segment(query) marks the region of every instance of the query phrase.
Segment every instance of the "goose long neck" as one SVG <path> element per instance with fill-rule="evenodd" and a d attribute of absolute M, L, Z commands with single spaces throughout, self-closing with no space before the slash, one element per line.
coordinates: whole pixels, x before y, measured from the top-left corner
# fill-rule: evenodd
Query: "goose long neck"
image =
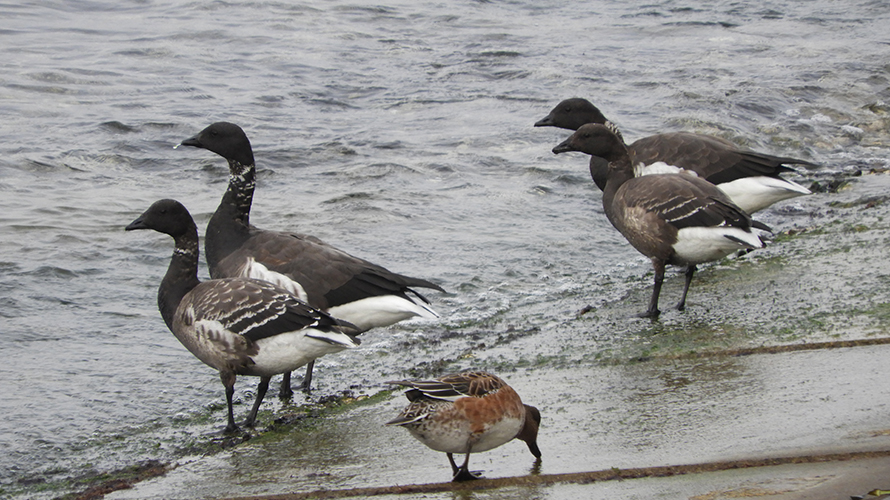
<path fill-rule="evenodd" d="M 223 197 L 220 208 L 226 205 L 228 210 L 230 210 L 233 217 L 244 226 L 249 226 L 249 216 L 254 192 L 256 184 L 256 169 L 253 163 L 244 165 L 235 160 L 228 160 L 230 172 L 230 178 L 228 188 Z"/>
<path fill-rule="evenodd" d="M 634 171 L 629 157 L 625 154 L 613 159 L 609 161 L 608 174 L 603 192 L 603 204 L 607 215 L 611 220 L 612 214 L 612 202 L 619 188 L 626 182 L 634 177 Z"/>
<path fill-rule="evenodd" d="M 210 270 L 211 277 L 218 278 L 218 266 L 221 261 L 239 247 L 248 239 L 250 226 L 249 218 L 256 181 L 256 170 L 254 164 L 244 165 L 235 160 L 228 160 L 230 169 L 230 178 L 228 187 L 216 211 L 209 221 L 205 237 L 205 253 Z"/>
<path fill-rule="evenodd" d="M 168 269 L 161 283 L 158 293 L 158 305 L 162 316 L 168 327 L 172 329 L 172 325 L 177 308 L 185 295 L 200 283 L 197 276 L 198 262 L 198 241 L 197 230 L 193 226 L 190 232 L 175 238 L 175 246 Z"/>

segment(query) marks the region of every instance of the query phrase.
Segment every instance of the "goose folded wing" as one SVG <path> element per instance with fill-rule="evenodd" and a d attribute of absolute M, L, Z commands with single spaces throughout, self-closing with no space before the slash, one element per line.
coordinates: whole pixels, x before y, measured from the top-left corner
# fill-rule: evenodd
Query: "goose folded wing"
<path fill-rule="evenodd" d="M 628 204 L 642 207 L 658 216 L 679 230 L 690 227 L 711 227 L 728 225 L 743 228 L 751 227 L 751 218 L 731 202 L 729 198 L 708 182 L 701 179 L 682 175 L 669 175 L 648 176 L 659 177 L 658 181 L 644 184 L 633 190 L 627 197 Z"/>
<path fill-rule="evenodd" d="M 706 179 L 715 184 L 721 184 L 743 178 L 760 176 L 778 178 L 782 172 L 794 172 L 795 170 L 785 165 L 801 165 L 815 168 L 815 164 L 802 160 L 786 157 L 779 157 L 748 151 L 740 150 L 724 154 L 728 157 L 724 162 L 731 165 L 719 171 L 703 175 Z"/>
<path fill-rule="evenodd" d="M 213 303 L 199 309 L 204 313 L 200 319 L 219 321 L 227 330 L 254 341 L 288 332 L 296 331 L 311 327 L 323 331 L 331 331 L 342 323 L 327 314 L 300 301 L 291 294 L 262 281 L 246 279 L 225 279 L 208 282 L 213 288 L 201 296 L 205 301 Z"/>
<path fill-rule="evenodd" d="M 393 272 L 381 266 L 347 253 L 314 237 L 292 233 L 283 233 L 291 238 L 300 240 L 313 247 L 305 253 L 306 261 L 297 264 L 296 258 L 290 258 L 287 263 L 280 266 L 273 266 L 273 270 L 284 273 L 308 273 L 307 269 L 316 269 L 323 275 L 320 280 L 324 287 L 323 295 L 331 306 L 339 305 L 370 297 L 393 294 L 402 296 L 410 291 L 428 303 L 429 301 L 409 287 L 428 288 L 445 292 L 441 287 L 427 280 L 407 276 Z"/>
<path fill-rule="evenodd" d="M 678 132 L 674 133 L 659 134 L 642 138 L 634 142 L 629 148 L 634 164 L 642 162 L 647 165 L 659 161 L 697 172 L 700 176 L 704 177 L 715 172 L 729 167 L 733 161 L 724 154 L 727 148 L 735 147 L 730 143 L 719 138 L 695 134 Z"/>
<path fill-rule="evenodd" d="M 683 132 L 656 135 L 640 139 L 631 145 L 634 163 L 642 162 L 648 164 L 657 161 L 661 161 L 696 172 L 702 177 L 715 184 L 725 183 L 741 178 L 757 176 L 777 177 L 780 173 L 794 171 L 784 164 L 814 165 L 808 162 L 792 158 L 773 156 L 740 149 L 734 144 L 719 137 Z"/>
<path fill-rule="evenodd" d="M 248 241 L 224 260 L 221 266 L 226 266 L 226 272 L 237 272 L 237 268 L 250 258 L 262 264 L 271 271 L 287 276 L 300 284 L 314 305 L 324 309 L 370 297 L 392 294 L 404 296 L 406 292 L 411 292 L 426 301 L 422 296 L 408 287 L 424 287 L 442 291 L 441 287 L 425 280 L 403 276 L 338 249 L 312 236 L 295 233 L 256 230 Z"/>
<path fill-rule="evenodd" d="M 411 293 L 427 304 L 431 303 L 424 295 L 409 287 L 419 287 L 430 288 L 440 291 L 445 291 L 440 287 L 428 281 L 392 273 L 378 266 L 370 265 L 360 269 L 356 269 L 356 273 L 349 280 L 325 294 L 326 301 L 333 305 L 338 305 L 352 302 L 366 298 L 384 295 L 395 295 L 410 300 L 406 293 Z"/>

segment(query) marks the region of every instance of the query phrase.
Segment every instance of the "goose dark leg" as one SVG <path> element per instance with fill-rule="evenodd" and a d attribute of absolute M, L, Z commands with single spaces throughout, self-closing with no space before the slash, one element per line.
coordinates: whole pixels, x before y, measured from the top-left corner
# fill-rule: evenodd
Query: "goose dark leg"
<path fill-rule="evenodd" d="M 256 398 L 252 409 L 244 423 L 245 427 L 253 427 L 255 422 L 258 411 L 268 389 L 271 377 L 261 377 L 260 381 L 258 385 Z"/>
<path fill-rule="evenodd" d="M 293 396 L 293 391 L 291 387 L 291 372 L 285 372 L 282 377 L 279 393 L 279 398 L 289 398 Z"/>
<path fill-rule="evenodd" d="M 460 467 L 455 474 L 451 482 L 459 482 L 471 480 L 480 479 L 468 470 L 468 465 L 470 454 L 471 453 L 467 453 L 464 463 Z M 453 467 L 454 465 L 453 461 L 452 463 Z"/>
<path fill-rule="evenodd" d="M 683 293 L 680 301 L 677 305 L 677 309 L 681 311 L 685 310 L 685 306 L 687 295 L 696 267 L 695 265 L 691 265 L 687 267 L 685 274 L 685 283 Z"/>
<path fill-rule="evenodd" d="M 231 433 L 239 430 L 239 427 L 235 423 L 233 415 L 233 403 L 232 403 L 234 391 L 234 385 L 236 378 L 235 373 L 228 373 L 220 372 L 220 377 L 225 389 L 226 400 L 227 404 L 228 420 L 227 426 L 225 430 L 226 433 Z"/>
<path fill-rule="evenodd" d="M 640 317 L 647 318 L 657 318 L 661 312 L 658 309 L 658 301 L 665 274 L 665 263 L 659 260 L 653 259 L 653 267 L 655 272 L 653 290 L 648 309 L 645 313 L 641 314 Z"/>
<path fill-rule="evenodd" d="M 302 391 L 308 395 L 311 391 L 311 387 L 312 375 L 314 367 L 314 360 L 308 363 L 306 368 L 306 372 L 302 383 L 300 387 Z"/>

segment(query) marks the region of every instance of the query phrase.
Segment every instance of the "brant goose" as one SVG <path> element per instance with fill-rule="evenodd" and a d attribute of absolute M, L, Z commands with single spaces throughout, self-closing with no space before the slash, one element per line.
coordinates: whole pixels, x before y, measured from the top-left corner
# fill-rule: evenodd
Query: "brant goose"
<path fill-rule="evenodd" d="M 351 330 L 351 326 L 299 300 L 289 291 L 265 281 L 247 278 L 216 279 L 202 282 L 197 278 L 198 258 L 198 236 L 194 221 L 184 206 L 175 200 L 164 199 L 156 202 L 143 214 L 127 226 L 126 230 L 151 229 L 174 237 L 175 247 L 171 262 L 158 290 L 158 308 L 168 328 L 191 353 L 206 364 L 218 370 L 225 390 L 228 413 L 227 433 L 238 429 L 233 417 L 232 400 L 236 375 L 260 376 L 255 403 L 243 425 L 253 425 L 272 376 L 294 370 L 321 356 L 357 346 L 360 342 L 345 330 Z"/>
<path fill-rule="evenodd" d="M 464 481 L 478 478 L 468 470 L 469 454 L 490 450 L 502 445 L 516 438 L 525 441 L 532 454 L 539 459 L 541 454 L 536 442 L 541 416 L 535 407 L 523 404 L 518 394 L 499 377 L 485 372 L 479 371 L 449 375 L 433 380 L 408 380 L 386 382 L 411 388 L 405 394 L 411 403 L 394 419 L 385 424 L 405 427 L 415 438 L 431 449 L 446 453 L 453 471 L 453 481 Z M 466 454 L 464 463 L 458 468 L 453 457 L 454 452 Z"/>
<path fill-rule="evenodd" d="M 718 260 L 738 250 L 760 248 L 764 246 L 762 240 L 751 231 L 752 227 L 769 231 L 767 226 L 751 220 L 750 216 L 734 204 L 727 195 L 707 181 L 696 176 L 675 174 L 657 174 L 635 177 L 628 150 L 621 139 L 604 125 L 588 124 L 580 127 L 573 135 L 553 149 L 554 154 L 578 150 L 609 162 L 603 197 L 603 206 L 610 223 L 625 236 L 632 246 L 651 259 L 655 273 L 653 291 L 648 309 L 641 317 L 657 317 L 660 312 L 657 306 L 666 264 L 687 266 L 683 295 L 677 306 L 678 310 L 684 310 L 687 293 L 697 264 Z"/>
<path fill-rule="evenodd" d="M 244 131 L 237 124 L 218 122 L 209 126 L 193 137 L 182 141 L 181 145 L 206 149 L 227 159 L 230 172 L 230 182 L 218 208 L 208 223 L 205 239 L 205 253 L 212 278 L 248 277 L 267 280 L 289 290 L 308 303 L 356 326 L 362 331 L 377 327 L 388 326 L 411 317 L 437 318 L 438 314 L 432 310 L 427 299 L 411 287 L 420 287 L 443 291 L 441 287 L 426 280 L 401 275 L 342 251 L 312 236 L 295 233 L 264 230 L 250 225 L 249 216 L 255 185 L 256 170 L 251 145 Z M 285 372 L 281 387 L 281 396 L 291 396 L 290 374 Z M 307 393 L 310 389 L 313 363 L 309 363 L 301 388 Z"/>
<path fill-rule="evenodd" d="M 795 171 L 784 164 L 816 166 L 810 162 L 792 158 L 772 156 L 741 149 L 729 141 L 714 136 L 685 132 L 675 132 L 655 135 L 639 139 L 627 147 L 637 176 L 658 173 L 668 173 L 682 169 L 688 170 L 716 185 L 728 195 L 734 203 L 748 213 L 753 213 L 783 200 L 812 193 L 806 188 L 779 176 L 781 172 Z M 585 99 L 573 98 L 562 101 L 544 118 L 535 123 L 534 127 L 549 126 L 575 130 L 587 123 L 597 123 L 605 125 L 624 141 L 616 126 L 605 118 L 598 108 Z M 604 189 L 607 166 L 600 158 L 592 157 L 590 163 L 591 175 L 599 188 Z"/>

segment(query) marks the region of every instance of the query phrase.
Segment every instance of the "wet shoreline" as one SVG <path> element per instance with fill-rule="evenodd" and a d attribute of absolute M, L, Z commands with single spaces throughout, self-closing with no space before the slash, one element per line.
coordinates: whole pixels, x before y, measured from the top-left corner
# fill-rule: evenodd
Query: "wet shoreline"
<path fill-rule="evenodd" d="M 383 381 L 478 368 L 498 373 L 544 413 L 544 459 L 538 470 L 510 443 L 477 459 L 486 477 L 517 477 L 751 458 L 766 449 L 789 455 L 861 438 L 887 427 L 880 359 L 890 322 L 890 282 L 886 270 L 890 149 L 890 48 L 884 33 L 890 14 L 879 4 L 690 2 L 399 2 L 374 7 L 339 0 L 286 3 L 151 1 L 133 3 L 24 3 L 0 7 L 13 29 L 1 30 L 4 72 L 0 84 L 3 142 L 0 154 L 0 281 L 3 334 L 0 498 L 46 500 L 99 483 L 167 470 L 107 499 L 213 498 L 446 481 L 443 457 L 419 446 L 410 436 L 381 427 L 404 403 L 403 395 L 383 393 Z M 449 291 L 429 295 L 440 321 L 408 321 L 364 333 L 359 349 L 319 360 L 315 396 L 263 402 L 257 436 L 220 439 L 223 397 L 218 378 L 169 334 L 157 312 L 157 286 L 170 259 L 170 241 L 126 233 L 122 228 L 158 198 L 175 198 L 187 205 L 202 231 L 226 187 L 227 169 L 221 158 L 173 146 L 220 119 L 245 128 L 256 153 L 259 182 L 250 220 L 261 228 L 304 232 L 399 273 L 430 279 Z M 591 99 L 632 141 L 650 134 L 682 130 L 713 134 L 760 153 L 804 159 L 819 165 L 784 174 L 815 192 L 754 214 L 778 233 L 768 248 L 699 268 L 684 313 L 667 308 L 678 299 L 683 277 L 671 271 L 665 283 L 663 315 L 656 322 L 634 318 L 649 299 L 652 267 L 607 222 L 584 157 L 551 154 L 567 133 L 532 126 L 559 101 L 574 96 Z M 247 413 L 257 381 L 243 377 L 236 386 L 237 416 Z M 875 345 L 775 352 L 789 345 L 852 342 Z M 549 500 L 574 498 L 566 485 L 536 491 Z M 345 404 L 366 395 L 374 404 Z M 864 394 L 857 384 L 877 386 Z"/>
<path fill-rule="evenodd" d="M 855 255 L 855 246 L 868 243 L 863 234 L 883 230 L 890 207 L 871 193 L 880 192 L 890 184 L 890 176 L 879 174 L 857 177 L 855 183 L 838 194 L 811 201 L 816 206 L 825 208 L 819 217 L 804 227 L 793 228 L 771 245 L 771 251 L 777 255 L 755 257 L 750 265 L 744 264 L 744 273 L 753 274 L 741 282 L 737 281 L 739 261 L 717 264 L 705 271 L 702 285 L 691 293 L 693 307 L 684 313 L 668 313 L 663 320 L 653 322 L 630 319 L 631 312 L 643 302 L 648 291 L 646 277 L 637 277 L 639 284 L 624 298 L 601 305 L 593 311 L 596 325 L 620 325 L 629 332 L 634 331 L 639 338 L 648 338 L 645 346 L 638 345 L 631 337 L 608 342 L 627 344 L 615 349 L 612 354 L 592 361 L 586 356 L 569 353 L 561 363 L 556 356 L 548 359 L 548 364 L 533 367 L 525 366 L 520 357 L 513 359 L 513 368 L 500 364 L 501 368 L 507 377 L 522 373 L 544 379 L 559 378 L 559 367 L 574 360 L 600 367 L 614 366 L 625 367 L 679 363 L 696 365 L 702 363 L 720 366 L 732 359 L 758 357 L 776 360 L 810 351 L 819 356 L 837 356 L 831 353 L 867 352 L 890 343 L 890 337 L 881 335 L 890 320 L 879 311 L 872 313 L 863 298 L 872 295 L 866 290 L 846 301 L 833 304 L 834 320 L 823 311 L 812 311 L 826 331 L 786 332 L 783 337 L 765 341 L 765 335 L 732 334 L 744 329 L 744 325 L 738 325 L 736 330 L 726 330 L 715 336 L 713 331 L 703 334 L 697 330 L 714 330 L 714 325 L 702 324 L 700 319 L 686 320 L 684 314 L 719 317 L 733 309 L 733 300 L 751 293 L 746 287 L 747 279 L 757 282 L 757 268 L 767 269 L 763 263 L 790 253 L 799 261 L 813 263 L 820 260 Z M 291 433 L 312 432 L 318 426 L 330 425 L 331 413 L 315 405 L 315 410 L 305 406 L 300 412 L 290 413 L 284 408 L 273 413 L 276 423 L 257 433 L 241 445 L 235 443 L 235 450 L 243 446 L 252 447 L 278 439 L 289 439 Z M 339 414 L 351 414 L 370 401 L 375 412 L 382 406 L 400 405 L 400 395 L 365 387 L 359 390 L 359 397 L 327 398 L 327 404 Z M 485 357 L 485 351 L 521 346 L 548 332 L 531 330 L 506 340 L 506 345 L 491 344 L 480 350 L 470 359 L 453 359 L 442 364 L 438 369 L 455 370 L 468 366 L 491 366 L 493 359 Z M 348 496 L 362 492 L 378 491 L 382 494 L 397 494 L 396 489 L 410 487 L 365 486 L 347 484 L 332 487 L 327 494 Z M 840 240 L 850 247 L 844 253 L 824 254 L 818 240 L 829 237 L 836 245 Z M 848 316 L 848 310 L 857 311 L 869 320 L 861 324 L 849 323 L 843 327 L 839 326 Z M 529 476 L 518 476 L 496 479 L 492 486 L 514 482 L 520 484 Z M 757 461 L 760 457 L 737 458 L 740 464 L 750 461 L 757 467 L 768 465 Z M 771 268 L 769 282 L 782 283 L 781 273 Z M 293 498 L 311 497 L 316 490 L 310 487 L 302 493 L 294 492 Z M 811 327 L 812 323 L 803 314 L 796 320 L 803 329 Z M 879 450 L 864 449 L 843 451 L 855 454 L 883 453 Z M 158 465 L 167 472 L 176 470 L 179 466 L 170 463 Z M 772 314 L 781 314 L 790 309 L 781 306 L 773 306 Z M 540 476 L 556 477 L 564 473 L 548 470 Z M 572 472 L 574 478 L 565 481 L 581 480 L 586 472 Z M 567 318 L 568 322 L 589 322 L 591 318 Z M 675 275 L 669 289 L 679 285 L 680 277 Z M 217 452 L 231 453 L 231 446 L 221 446 Z M 797 455 L 785 452 L 779 459 L 788 460 Z M 787 319 L 775 317 L 766 320 L 783 324 Z M 711 300 L 711 306 L 704 311 L 700 303 Z M 843 266 L 855 265 L 855 260 L 845 259 Z M 882 254 L 881 248 L 870 245 L 872 250 Z M 831 461 L 844 460 L 839 456 L 823 460 Z M 298 430 L 304 423 L 308 425 L 305 431 Z M 403 453 L 415 453 L 417 449 L 408 449 Z M 139 489 L 140 485 L 135 480 L 131 485 Z M 521 456 L 514 456 L 511 460 L 524 460 Z M 490 476 L 497 477 L 499 471 L 492 471 Z M 796 301 L 792 298 L 786 298 L 791 305 Z M 662 463 L 657 466 L 669 467 L 673 465 Z M 770 453 L 765 453 L 763 459 L 769 459 Z M 639 333 L 642 325 L 647 332 Z M 544 479 L 557 482 L 563 479 Z M 683 339 L 692 336 L 692 342 Z M 269 418 L 266 410 L 263 418 Z M 373 395 L 368 399 L 366 392 Z"/>
<path fill-rule="evenodd" d="M 773 467 L 784 465 L 799 465 L 862 461 L 876 459 L 887 459 L 890 455 L 890 450 L 809 455 L 748 459 L 697 464 L 670 465 L 631 469 L 614 469 L 587 472 L 560 474 L 532 475 L 505 478 L 485 479 L 467 483 L 436 483 L 410 484 L 370 488 L 355 488 L 344 490 L 319 490 L 299 493 L 253 496 L 225 497 L 218 500 L 291 500 L 369 497 L 389 495 L 397 496 L 435 493 L 492 490 L 503 488 L 514 488 L 519 489 L 567 483 L 585 484 L 608 481 L 623 481 L 691 475 L 743 469 Z M 168 470 L 163 466 L 149 464 L 136 470 L 138 476 L 129 480 L 116 480 L 105 482 L 77 495 L 76 500 L 94 500 L 114 491 L 131 488 L 138 482 L 162 475 Z"/>

